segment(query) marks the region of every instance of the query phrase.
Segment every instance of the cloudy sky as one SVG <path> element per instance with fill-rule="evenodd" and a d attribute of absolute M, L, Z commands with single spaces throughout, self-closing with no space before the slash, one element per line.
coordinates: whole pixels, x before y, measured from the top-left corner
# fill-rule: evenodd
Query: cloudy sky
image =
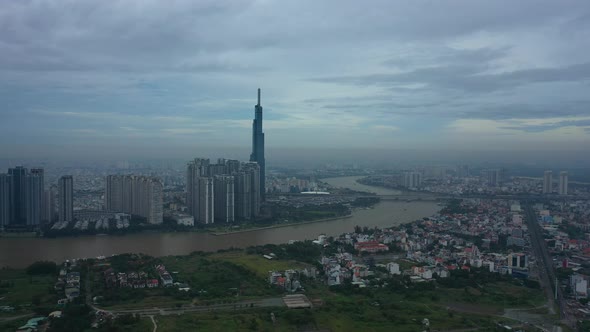
<path fill-rule="evenodd" d="M 138 150 L 156 152 L 169 147 L 192 149 L 203 147 L 248 147 L 257 87 L 261 88 L 268 148 L 318 148 L 492 149 L 558 149 L 587 150 L 590 142 L 590 1 L 342 1 L 202 1 L 2 1 L 0 17 L 0 152 L 8 156 L 41 147 L 50 151 Z"/>

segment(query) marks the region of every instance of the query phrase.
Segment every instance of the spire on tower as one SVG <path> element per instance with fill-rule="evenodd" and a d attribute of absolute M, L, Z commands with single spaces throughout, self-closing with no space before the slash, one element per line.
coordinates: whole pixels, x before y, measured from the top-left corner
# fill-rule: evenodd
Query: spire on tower
<path fill-rule="evenodd" d="M 260 106 L 261 96 L 261 90 L 262 89 L 258 88 L 258 104 L 256 105 Z"/>

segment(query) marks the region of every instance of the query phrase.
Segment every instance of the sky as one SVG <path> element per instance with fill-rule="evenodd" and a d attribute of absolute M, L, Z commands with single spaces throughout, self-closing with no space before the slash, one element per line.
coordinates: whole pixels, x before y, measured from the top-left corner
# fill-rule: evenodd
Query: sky
<path fill-rule="evenodd" d="M 137 1 L 29 1 L 3 1 L 0 10 L 0 156 L 17 157 L 33 154 L 90 156 L 114 153 L 156 156 L 173 150 L 187 156 L 207 148 L 249 148 L 257 87 L 262 89 L 267 148 L 272 149 L 373 149 L 504 151 L 555 151 L 590 152 L 590 1 L 450 1 L 345 1 L 247 1 Z"/>

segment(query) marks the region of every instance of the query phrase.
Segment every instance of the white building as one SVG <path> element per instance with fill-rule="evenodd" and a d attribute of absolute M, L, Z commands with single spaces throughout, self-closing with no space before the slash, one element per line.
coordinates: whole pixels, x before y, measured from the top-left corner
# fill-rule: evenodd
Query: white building
<path fill-rule="evenodd" d="M 394 262 L 391 262 L 387 264 L 387 269 L 391 275 L 400 275 L 401 273 L 399 264 Z"/>

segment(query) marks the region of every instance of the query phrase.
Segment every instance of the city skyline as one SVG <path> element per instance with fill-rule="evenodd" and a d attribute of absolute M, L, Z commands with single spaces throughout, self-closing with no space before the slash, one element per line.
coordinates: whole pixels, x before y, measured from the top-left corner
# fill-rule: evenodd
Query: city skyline
<path fill-rule="evenodd" d="M 72 154 L 82 158 L 113 153 L 151 155 L 154 149 L 193 151 L 204 147 L 199 138 L 207 134 L 209 148 L 248 147 L 244 138 L 251 128 L 249 104 L 253 82 L 267 91 L 266 132 L 273 137 L 267 149 L 295 148 L 408 149 L 586 151 L 590 136 L 587 89 L 590 59 L 584 51 L 589 45 L 587 22 L 590 6 L 583 2 L 562 4 L 527 1 L 478 4 L 455 1 L 417 5 L 386 1 L 370 7 L 358 2 L 338 2 L 338 12 L 329 10 L 335 3 L 278 3 L 180 2 L 174 6 L 143 1 L 122 11 L 118 3 L 103 3 L 98 7 L 92 1 L 78 4 L 26 2 L 6 3 L 1 18 L 7 28 L 0 31 L 1 110 L 0 147 L 4 157 L 14 158 L 38 154 Z M 265 21 L 264 25 L 243 30 L 243 22 Z M 332 16 L 321 24 L 327 12 Z M 172 22 L 163 18 L 176 17 Z"/>

